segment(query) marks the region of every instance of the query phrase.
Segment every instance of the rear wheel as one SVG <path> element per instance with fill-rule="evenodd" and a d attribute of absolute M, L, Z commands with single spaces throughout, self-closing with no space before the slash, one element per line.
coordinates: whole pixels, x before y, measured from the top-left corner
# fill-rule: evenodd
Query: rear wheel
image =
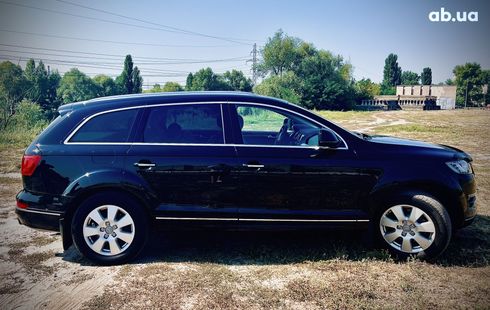
<path fill-rule="evenodd" d="M 399 258 L 405 258 L 409 256 L 415 256 L 428 259 L 434 258 L 442 253 L 448 246 L 451 236 L 451 220 L 448 213 L 441 203 L 434 198 L 427 195 L 410 193 L 412 194 L 404 194 L 387 202 L 379 211 L 376 218 L 379 228 L 376 233 L 379 241 L 383 245 Z"/>
<path fill-rule="evenodd" d="M 127 195 L 119 193 L 106 192 L 97 194 L 85 200 L 77 210 L 74 215 L 72 223 L 72 237 L 77 248 L 84 256 L 98 264 L 118 264 L 123 263 L 135 257 L 142 249 L 146 241 L 148 232 L 147 218 L 145 212 L 134 199 Z"/>

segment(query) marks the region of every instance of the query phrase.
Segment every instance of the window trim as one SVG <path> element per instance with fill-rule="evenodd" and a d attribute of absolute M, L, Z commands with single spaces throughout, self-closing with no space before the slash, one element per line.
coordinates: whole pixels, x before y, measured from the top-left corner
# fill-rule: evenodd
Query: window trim
<path fill-rule="evenodd" d="M 291 110 L 281 107 L 275 106 L 268 104 L 248 102 L 227 102 L 236 106 L 250 105 L 253 106 L 262 106 L 271 108 L 271 110 L 277 109 L 285 111 L 296 115 L 301 118 L 303 118 L 320 126 L 320 128 L 327 129 L 334 133 L 344 144 L 344 147 L 336 148 L 334 150 L 348 150 L 349 148 L 347 143 L 342 136 L 335 131 L 321 123 L 307 116 Z M 298 148 L 319 149 L 319 146 L 304 146 L 298 145 L 300 146 L 286 145 L 262 145 L 236 144 L 236 146 L 242 146 L 265 147 L 275 147 Z"/>
<path fill-rule="evenodd" d="M 222 145 L 226 145 L 226 137 L 224 125 L 223 104 L 225 102 L 214 102 L 195 102 L 173 103 L 169 103 L 148 105 L 136 106 L 121 108 L 98 112 L 88 117 L 81 122 L 68 136 L 63 142 L 63 144 L 68 145 L 141 145 L 139 144 L 148 145 L 194 145 L 193 143 L 162 143 L 140 142 L 95 142 L 97 141 L 89 142 L 81 142 L 69 141 L 87 122 L 96 117 L 100 115 L 122 111 L 134 109 L 144 109 L 165 106 L 187 105 L 202 104 L 216 104 L 220 106 L 223 139 L 223 143 L 217 144 L 203 144 L 195 143 L 195 145 Z M 135 121 L 140 121 L 142 118 L 138 119 L 138 114 Z M 130 132 L 130 134 L 128 138 L 132 137 Z M 132 127 L 134 127 L 134 123 Z"/>
<path fill-rule="evenodd" d="M 121 111 L 132 110 L 127 108 L 120 108 L 122 109 L 104 111 L 96 113 L 90 116 L 85 119 L 76 127 L 72 131 L 64 141 L 64 144 L 124 144 L 131 143 L 127 141 L 125 142 L 106 142 L 84 141 L 78 141 L 80 142 L 72 141 L 68 141 L 73 138 L 84 125 L 93 118 L 97 117 L 97 116 L 105 114 L 119 112 Z M 134 119 L 129 129 L 129 133 L 125 140 L 131 139 L 133 136 L 133 132 L 135 127 L 139 123 L 141 116 L 140 118 L 141 111 L 137 111 Z M 134 107 L 137 108 L 139 107 Z"/>
<path fill-rule="evenodd" d="M 227 143 L 225 129 L 224 112 L 223 105 L 246 105 L 270 107 L 270 108 L 282 110 L 299 116 L 319 125 L 322 128 L 328 129 L 338 136 L 346 147 L 337 148 L 334 150 L 349 150 L 349 146 L 342 136 L 335 131 L 321 123 L 307 116 L 292 110 L 286 108 L 275 106 L 270 104 L 253 102 L 231 101 L 200 101 L 198 102 L 163 103 L 127 107 L 98 112 L 86 118 L 76 127 L 71 132 L 66 139 L 64 139 L 63 144 L 68 145 L 144 145 L 167 146 L 214 146 L 237 147 L 256 147 L 275 148 L 320 149 L 320 146 L 302 146 L 280 145 L 252 145 L 231 143 Z M 223 136 L 224 143 L 220 144 L 209 144 L 187 143 L 163 143 L 141 142 L 70 142 L 70 140 L 78 131 L 82 126 L 94 117 L 104 114 L 133 109 L 143 109 L 163 106 L 186 105 L 194 105 L 196 104 L 219 104 L 221 108 L 221 112 Z"/>

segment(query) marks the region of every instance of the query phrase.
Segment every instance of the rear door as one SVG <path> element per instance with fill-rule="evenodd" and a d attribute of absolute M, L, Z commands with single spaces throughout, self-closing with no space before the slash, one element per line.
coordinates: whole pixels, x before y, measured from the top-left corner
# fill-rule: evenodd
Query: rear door
<path fill-rule="evenodd" d="M 176 221 L 182 220 L 191 221 L 237 221 L 237 209 L 233 202 L 238 179 L 232 170 L 236 168 L 237 162 L 234 146 L 227 146 L 225 132 L 223 128 L 222 104 L 214 103 L 195 103 L 193 104 L 167 104 L 159 106 L 150 107 L 146 109 L 136 142 L 131 147 L 127 156 L 127 167 L 145 179 L 157 197 L 159 204 L 155 210 L 155 215 L 159 220 Z"/>

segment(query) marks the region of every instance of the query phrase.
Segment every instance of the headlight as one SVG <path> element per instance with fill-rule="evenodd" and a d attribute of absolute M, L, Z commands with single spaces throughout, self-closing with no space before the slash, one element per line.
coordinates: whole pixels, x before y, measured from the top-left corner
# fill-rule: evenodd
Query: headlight
<path fill-rule="evenodd" d="M 456 161 L 446 162 L 447 166 L 452 170 L 457 173 L 460 174 L 468 174 L 472 173 L 471 165 L 466 161 L 464 160 L 458 160 Z"/>

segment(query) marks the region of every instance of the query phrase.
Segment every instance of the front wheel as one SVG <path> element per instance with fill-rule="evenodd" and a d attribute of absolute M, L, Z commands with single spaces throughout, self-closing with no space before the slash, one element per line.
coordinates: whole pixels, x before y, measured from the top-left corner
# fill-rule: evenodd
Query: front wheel
<path fill-rule="evenodd" d="M 411 193 L 413 194 L 404 194 L 387 202 L 379 211 L 376 217 L 379 228 L 377 233 L 379 242 L 380 242 L 399 258 L 405 258 L 409 256 L 415 256 L 428 259 L 434 258 L 441 254 L 448 246 L 451 236 L 451 232 L 452 226 L 450 217 L 447 211 L 438 200 L 428 195 Z"/>
<path fill-rule="evenodd" d="M 108 192 L 104 192 L 92 196 L 83 202 L 75 213 L 72 222 L 72 237 L 77 248 L 83 255 L 97 264 L 110 265 L 123 263 L 135 257 L 141 250 L 146 242 L 148 230 L 147 219 L 145 212 L 133 198 L 125 194 Z"/>

